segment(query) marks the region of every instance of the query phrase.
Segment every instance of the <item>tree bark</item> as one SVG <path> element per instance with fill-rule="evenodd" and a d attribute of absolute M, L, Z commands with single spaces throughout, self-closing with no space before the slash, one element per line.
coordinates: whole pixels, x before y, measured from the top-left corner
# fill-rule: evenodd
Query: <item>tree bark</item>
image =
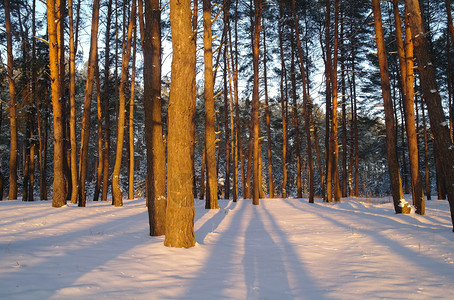
<path fill-rule="evenodd" d="M 147 159 L 147 197 L 150 232 L 150 236 L 159 236 L 165 234 L 166 213 L 166 151 L 163 136 L 162 107 L 161 92 L 161 31 L 160 26 L 161 12 L 158 0 L 145 1 L 145 15 L 146 27 L 142 22 L 143 18 L 138 19 L 140 20 L 144 53 L 144 98 Z M 143 5 L 139 4 L 139 13 Z"/>
<path fill-rule="evenodd" d="M 382 24 L 380 5 L 379 0 L 372 0 L 372 4 L 374 17 L 374 24 L 375 28 L 377 49 L 379 65 L 380 69 L 381 85 L 383 97 L 385 113 L 386 139 L 387 148 L 388 170 L 391 183 L 391 190 L 393 199 L 394 207 L 396 213 L 409 213 L 409 208 L 408 204 L 404 202 L 398 164 L 396 146 L 396 142 L 393 115 L 393 109 L 390 86 L 389 79 L 389 74 Z"/>
<path fill-rule="evenodd" d="M 70 127 L 70 151 L 71 149 L 70 158 L 71 180 L 72 181 L 71 202 L 73 204 L 77 203 L 78 194 L 79 188 L 78 176 L 77 153 L 77 138 L 76 127 L 75 86 L 75 58 L 76 54 L 75 51 L 74 28 L 74 19 L 73 0 L 68 0 L 69 29 L 70 44 L 69 73 L 69 89 L 70 111 L 70 121 L 69 119 Z"/>
<path fill-rule="evenodd" d="M 217 192 L 218 190 L 217 181 L 216 158 L 216 144 L 215 121 L 215 110 L 214 87 L 213 66 L 211 22 L 211 0 L 203 0 L 203 16 L 204 38 L 204 53 L 205 71 L 204 75 L 205 79 L 204 84 L 205 110 L 205 154 L 207 178 L 206 191 L 206 200 L 205 209 L 219 209 Z M 228 150 L 228 131 L 226 128 L 226 147 Z M 226 95 L 227 91 L 224 91 L 224 98 Z M 228 164 L 229 160 L 227 155 L 226 159 Z M 230 180 L 227 176 L 226 181 Z"/>
<path fill-rule="evenodd" d="M 60 42 L 57 38 L 57 28 L 56 24 L 62 21 L 57 19 L 57 13 L 56 8 L 60 8 L 60 1 L 48 0 L 47 2 L 47 21 L 49 41 L 49 51 L 52 99 L 54 136 L 54 164 L 52 206 L 55 207 L 60 207 L 66 205 L 66 187 L 63 167 L 65 156 L 63 144 L 63 135 L 62 112 L 61 94 L 60 90 L 61 86 L 59 57 L 58 53 L 60 45 Z"/>
<path fill-rule="evenodd" d="M 108 193 L 109 181 L 110 157 L 110 131 L 111 133 L 110 124 L 110 106 L 109 102 L 110 98 L 110 57 L 110 36 L 111 18 L 107 17 L 106 23 L 105 46 L 104 78 L 103 90 L 104 124 L 104 151 L 103 174 L 102 195 L 101 200 L 106 202 Z M 112 12 L 112 0 L 109 0 L 108 7 L 107 16 L 111 16 Z"/>
<path fill-rule="evenodd" d="M 196 46 L 194 42 L 195 32 L 192 27 L 191 19 L 192 15 L 190 0 L 170 0 L 170 17 L 173 51 L 171 81 L 168 117 L 168 192 L 165 245 L 173 247 L 191 247 L 195 246 L 194 229 L 193 175 L 193 165 L 195 98 L 196 52 Z"/>
<path fill-rule="evenodd" d="M 116 156 L 114 168 L 112 176 L 112 204 L 117 207 L 123 206 L 123 193 L 119 183 L 124 141 L 125 121 L 125 103 L 126 97 L 125 92 L 128 74 L 128 67 L 131 53 L 132 35 L 133 27 L 135 22 L 136 8 L 136 1 L 133 0 L 130 19 L 128 27 L 126 44 L 124 44 L 122 58 L 121 77 L 119 89 L 119 93 L 117 135 Z"/>
<path fill-rule="evenodd" d="M 426 37 L 426 33 L 419 6 L 418 0 L 405 0 L 409 16 L 411 30 L 414 46 L 414 51 L 418 65 L 418 69 L 420 76 L 421 85 L 424 93 L 424 97 L 427 107 L 432 131 L 434 138 L 434 146 L 441 161 L 441 169 L 444 179 L 451 211 L 451 217 L 453 224 L 453 232 L 454 230 L 454 150 L 450 136 L 449 128 L 444 113 L 436 80 L 435 71 L 429 52 L 428 42 Z"/>
<path fill-rule="evenodd" d="M 13 200 L 17 199 L 18 190 L 17 183 L 17 153 L 18 149 L 17 130 L 17 122 L 16 93 L 14 75 L 14 61 L 13 54 L 12 33 L 10 15 L 10 0 L 4 0 L 6 34 L 7 44 L 7 61 L 8 59 L 7 71 L 9 91 L 10 101 L 9 108 L 10 130 L 10 150 L 9 173 L 9 194 L 8 199 Z"/>
<path fill-rule="evenodd" d="M 253 135 L 253 197 L 252 201 L 253 205 L 259 205 L 259 190 L 260 186 L 259 173 L 260 172 L 259 167 L 259 136 L 260 132 L 259 125 L 259 71 L 260 39 L 261 24 L 262 4 L 262 0 L 254 0 L 254 19 L 253 42 L 253 62 L 254 78 L 252 100 L 252 113 Z"/>

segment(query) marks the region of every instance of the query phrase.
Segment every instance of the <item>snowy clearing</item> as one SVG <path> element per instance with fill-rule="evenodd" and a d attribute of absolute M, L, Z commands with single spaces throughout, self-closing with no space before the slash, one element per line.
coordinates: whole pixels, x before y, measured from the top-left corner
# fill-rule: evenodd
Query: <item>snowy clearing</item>
<path fill-rule="evenodd" d="M 89 202 L 86 208 L 69 205 L 62 208 L 52 208 L 49 201 L 30 202 L 14 201 L 0 201 L 0 299 L 365 299 L 418 299 L 451 298 L 454 293 L 454 240 L 447 201 L 427 201 L 427 215 L 395 215 L 391 203 L 374 204 L 351 199 L 332 205 L 319 202 L 310 205 L 306 199 L 261 199 L 260 206 L 252 206 L 250 200 L 231 201 L 220 200 L 221 209 L 209 211 L 204 209 L 204 201 L 195 200 L 196 217 L 195 221 L 196 247 L 189 249 L 166 248 L 163 244 L 163 237 L 148 237 L 148 218 L 143 199 L 125 201 L 123 208 L 116 208 L 105 202 Z"/>

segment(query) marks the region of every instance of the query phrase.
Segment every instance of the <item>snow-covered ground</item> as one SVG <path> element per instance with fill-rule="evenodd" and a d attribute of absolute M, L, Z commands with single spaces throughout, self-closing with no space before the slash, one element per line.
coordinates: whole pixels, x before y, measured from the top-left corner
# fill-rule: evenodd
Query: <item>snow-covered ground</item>
<path fill-rule="evenodd" d="M 250 200 L 241 200 L 237 203 L 220 199 L 220 210 L 205 210 L 203 201 L 195 200 L 196 214 L 195 223 L 196 247 L 188 249 L 170 248 L 163 246 L 163 237 L 148 237 L 148 218 L 143 199 L 124 201 L 124 207 L 116 208 L 105 202 L 89 202 L 86 209 L 71 205 L 61 208 L 52 208 L 49 201 L 26 202 L 18 201 L 0 201 L 0 299 L 374 299 L 432 299 L 437 298 L 454 299 L 454 240 L 447 201 L 427 201 L 427 215 L 395 215 L 391 203 L 376 204 L 350 199 L 334 205 L 323 203 L 309 204 L 306 199 L 262 199 L 259 206 L 252 206 Z"/>

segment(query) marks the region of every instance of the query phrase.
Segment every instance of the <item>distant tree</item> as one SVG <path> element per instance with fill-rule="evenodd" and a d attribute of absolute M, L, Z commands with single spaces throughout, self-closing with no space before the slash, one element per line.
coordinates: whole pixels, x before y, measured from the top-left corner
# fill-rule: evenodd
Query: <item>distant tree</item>
<path fill-rule="evenodd" d="M 97 39 L 99 20 L 99 0 L 94 0 L 93 4 L 90 49 L 85 90 L 84 101 L 84 109 L 82 122 L 81 139 L 80 151 L 79 170 L 79 201 L 78 205 L 82 207 L 86 206 L 86 190 L 85 185 L 87 170 L 87 163 L 90 131 L 91 107 L 95 73 L 97 61 Z"/>
<path fill-rule="evenodd" d="M 116 156 L 114 168 L 112 176 L 112 204 L 117 207 L 122 206 L 123 204 L 122 194 L 123 194 L 121 187 L 120 189 L 119 181 L 123 150 L 125 123 L 125 109 L 126 97 L 125 92 L 128 74 L 128 68 L 131 52 L 132 37 L 133 27 L 135 22 L 136 10 L 136 1 L 133 0 L 127 34 L 126 44 L 124 44 L 123 49 L 121 72 L 121 77 L 119 89 L 118 119 L 117 128 L 117 139 Z"/>
<path fill-rule="evenodd" d="M 70 42 L 69 73 L 69 89 L 70 111 L 70 149 L 71 149 L 70 160 L 71 178 L 72 184 L 71 203 L 75 204 L 77 201 L 79 186 L 78 170 L 77 159 L 77 144 L 76 121 L 76 102 L 75 98 L 76 92 L 75 64 L 76 52 L 75 54 L 76 45 L 74 37 L 74 17 L 73 0 L 68 0 L 69 31 Z"/>
<path fill-rule="evenodd" d="M 218 188 L 217 181 L 216 158 L 216 144 L 215 121 L 215 108 L 214 89 L 212 44 L 211 15 L 211 0 L 203 0 L 203 16 L 204 38 L 204 47 L 205 77 L 204 86 L 205 108 L 205 154 L 207 178 L 206 191 L 206 209 L 218 209 Z M 228 145 L 227 140 L 225 145 Z M 226 178 L 227 182 L 230 179 Z"/>
<path fill-rule="evenodd" d="M 193 164 L 195 100 L 196 48 L 194 41 L 195 32 L 192 26 L 191 0 L 170 0 L 170 17 L 173 51 L 170 94 L 168 113 L 168 155 L 166 229 L 164 245 L 172 247 L 191 247 L 195 246 L 194 227 L 194 210 L 193 179 L 194 173 Z"/>
<path fill-rule="evenodd" d="M 5 18 L 7 45 L 7 61 L 8 59 L 7 71 L 10 101 L 9 108 L 10 130 L 10 151 L 9 174 L 9 194 L 8 199 L 13 200 L 17 199 L 18 190 L 17 185 L 17 154 L 18 150 L 17 131 L 17 118 L 16 113 L 17 109 L 16 104 L 16 91 L 14 77 L 14 65 L 13 50 L 12 33 L 10 11 L 10 0 L 4 0 Z"/>
<path fill-rule="evenodd" d="M 259 191 L 260 187 L 259 172 L 262 172 L 259 168 L 259 157 L 261 154 L 259 151 L 259 140 L 260 136 L 259 123 L 259 65 L 260 45 L 260 41 L 262 6 L 262 0 L 254 0 L 254 20 L 253 27 L 253 43 L 252 47 L 253 53 L 253 61 L 254 79 L 252 99 L 252 122 L 251 122 L 253 130 L 253 199 L 252 203 L 255 205 L 259 205 Z"/>

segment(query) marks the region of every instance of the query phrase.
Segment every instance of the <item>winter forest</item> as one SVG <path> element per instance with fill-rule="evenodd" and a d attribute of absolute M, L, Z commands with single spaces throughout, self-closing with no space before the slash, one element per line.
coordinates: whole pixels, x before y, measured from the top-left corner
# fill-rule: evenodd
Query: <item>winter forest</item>
<path fill-rule="evenodd" d="M 91 1 L 69 0 L 27 1 L 5 0 L 0 4 L 1 29 L 0 116 L 0 194 L 4 199 L 51 200 L 53 208 L 72 203 L 84 208 L 88 201 L 111 201 L 114 206 L 123 206 L 123 199 L 146 198 L 151 235 L 165 235 L 165 246 L 194 247 L 194 199 L 205 199 L 205 209 L 218 209 L 220 199 L 250 199 L 257 206 L 260 198 L 307 198 L 310 204 L 317 198 L 327 202 L 338 202 L 344 197 L 382 197 L 391 195 L 395 213 L 407 214 L 413 208 L 417 214 L 424 215 L 426 198 L 447 199 L 454 214 L 453 83 L 453 60 L 454 32 L 450 1 L 344 1 L 340 0 L 312 1 L 198 1 L 115 0 Z M 410 204 L 405 199 L 404 194 L 411 194 Z"/>
<path fill-rule="evenodd" d="M 0 298 L 13 299 L 266 299 L 446 298 L 454 292 L 454 143 L 454 27 L 450 0 L 280 0 L 276 1 L 246 0 L 1 0 L 0 9 L 0 201 Z"/>

